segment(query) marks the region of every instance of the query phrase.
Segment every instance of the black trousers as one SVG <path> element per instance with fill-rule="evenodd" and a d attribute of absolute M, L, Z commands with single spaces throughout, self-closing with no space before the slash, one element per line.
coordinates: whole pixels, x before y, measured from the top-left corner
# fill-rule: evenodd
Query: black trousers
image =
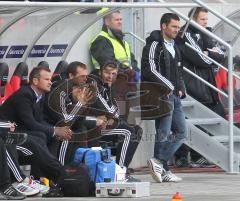
<path fill-rule="evenodd" d="M 16 146 L 17 145 L 9 145 L 7 146 L 6 147 L 7 161 L 8 165 L 11 175 L 11 180 L 12 182 L 19 181 L 17 182 L 22 182 L 26 177 L 23 172 L 20 168 L 19 160 L 17 151 Z"/>
<path fill-rule="evenodd" d="M 28 138 L 26 142 L 20 146 L 16 146 L 17 153 L 13 148 L 9 149 L 9 157 L 13 162 L 13 163 L 18 165 L 15 167 L 11 166 L 10 168 L 17 181 L 21 182 L 20 181 L 26 177 L 22 174 L 20 168 L 16 168 L 19 167 L 18 163 L 18 161 L 20 165 L 31 165 L 31 174 L 34 178 L 39 179 L 39 177 L 46 177 L 54 181 L 55 182 L 57 182 L 59 178 L 63 173 L 63 167 L 60 163 L 57 158 L 50 153 L 46 145 L 39 143 L 38 138 L 37 138 L 33 136 L 28 136 Z"/>
<path fill-rule="evenodd" d="M 135 126 L 131 126 L 125 121 L 120 121 L 120 122 L 117 128 L 113 129 L 105 129 L 101 130 L 101 134 L 104 136 L 100 139 L 107 142 L 110 142 L 117 141 L 118 143 L 116 151 L 116 163 L 123 167 L 123 166 L 128 167 L 132 160 L 138 145 L 142 137 L 142 132 L 143 132 L 141 127 L 136 125 Z"/>
<path fill-rule="evenodd" d="M 5 188 L 10 184 L 11 184 L 10 177 L 9 169 L 8 168 L 7 161 L 6 148 L 4 143 L 1 137 L 0 138 L 0 190 L 1 190 Z"/>

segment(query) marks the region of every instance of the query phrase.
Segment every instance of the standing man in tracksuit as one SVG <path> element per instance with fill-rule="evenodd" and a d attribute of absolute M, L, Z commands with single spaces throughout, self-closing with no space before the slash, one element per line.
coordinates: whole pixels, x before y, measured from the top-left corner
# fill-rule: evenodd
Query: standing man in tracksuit
<path fill-rule="evenodd" d="M 167 163 L 174 155 L 177 150 L 182 144 L 186 136 L 186 128 L 185 115 L 182 108 L 181 99 L 185 97 L 185 88 L 182 76 L 182 58 L 178 46 L 174 40 L 178 32 L 180 24 L 180 19 L 176 14 L 170 13 L 165 13 L 160 20 L 160 26 L 161 30 L 154 30 L 146 40 L 146 45 L 143 50 L 141 64 L 142 62 L 142 81 L 157 83 L 164 86 L 169 90 L 169 94 L 165 97 L 161 98 L 165 100 L 171 105 L 172 109 L 168 115 L 156 118 L 155 123 L 156 132 L 154 152 L 154 157 L 148 161 L 154 179 L 158 182 L 167 182 L 171 181 L 174 182 L 181 181 L 181 179 L 171 172 L 167 164 Z M 156 95 L 156 98 L 161 97 L 159 93 L 160 97 Z"/>
<path fill-rule="evenodd" d="M 111 60 L 106 62 L 104 65 L 100 67 L 100 71 L 98 75 L 96 75 L 97 87 L 98 85 L 97 99 L 94 104 L 90 106 L 106 113 L 107 121 L 105 125 L 99 130 L 103 136 L 102 140 L 107 141 L 118 141 L 117 151 L 116 156 L 116 162 L 122 167 L 128 167 L 133 157 L 138 145 L 142 135 L 142 128 L 138 126 L 131 126 L 124 120 L 119 117 L 119 109 L 115 99 L 113 98 L 112 94 L 112 90 L 111 88 L 117 77 L 118 69 L 116 62 Z"/>
<path fill-rule="evenodd" d="M 197 50 L 205 54 L 209 57 L 220 63 L 224 62 L 226 57 L 224 53 L 216 44 L 212 38 L 203 33 L 192 25 L 190 24 L 188 27 L 187 22 L 180 30 L 177 38 L 178 42 L 187 43 Z M 213 111 L 225 119 L 225 112 L 222 104 L 220 101 L 218 93 L 207 85 L 190 74 L 184 71 L 183 77 L 186 87 L 187 93 L 195 99 L 206 106 Z M 217 85 L 215 77 L 218 73 L 221 68 L 216 65 L 211 61 L 199 53 L 195 51 L 189 47 L 185 45 L 181 45 L 181 51 L 183 58 L 183 65 L 191 71 L 199 76 L 212 85 L 216 87 Z M 193 7 L 188 14 L 189 18 L 192 15 L 195 22 L 201 26 L 211 31 L 211 27 L 208 27 L 208 9 L 201 7 Z M 187 157 L 189 148 L 184 145 L 179 151 L 176 155 L 180 158 L 176 160 L 176 164 L 180 166 L 188 166 Z M 197 153 L 193 151 L 191 153 L 191 158 L 195 161 L 197 166 L 204 167 L 210 163 L 203 157 L 199 157 L 201 156 Z M 217 77 L 220 81 L 225 79 L 218 75 Z M 227 75 L 226 70 L 224 73 L 226 77 Z"/>
<path fill-rule="evenodd" d="M 188 73 L 184 73 L 183 76 L 186 87 L 187 93 L 194 98 L 221 116 L 225 117 L 224 109 L 222 105 L 219 100 L 218 93 Z M 183 55 L 183 60 L 184 66 L 214 86 L 216 86 L 215 75 L 219 69 L 215 64 L 205 57 L 197 52 L 192 50 L 189 46 L 181 46 L 181 51 Z M 191 25 L 189 25 L 184 34 L 183 39 L 177 38 L 180 40 L 183 40 L 184 44 L 186 42 L 195 48 L 208 56 L 213 59 L 221 63 L 225 60 L 225 55 L 219 48 L 215 46 L 211 38 L 204 34 L 202 32 Z M 197 7 L 190 10 L 189 15 L 190 17 L 193 12 L 193 20 L 200 25 L 205 28 L 209 28 L 207 27 L 208 19 L 208 10 L 201 7 Z M 187 25 L 184 25 L 179 32 L 179 36 L 182 35 L 183 31 Z"/>

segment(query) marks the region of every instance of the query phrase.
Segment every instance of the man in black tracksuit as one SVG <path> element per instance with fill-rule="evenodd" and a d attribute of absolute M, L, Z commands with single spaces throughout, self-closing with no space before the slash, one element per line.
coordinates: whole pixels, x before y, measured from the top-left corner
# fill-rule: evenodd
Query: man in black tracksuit
<path fill-rule="evenodd" d="M 6 144 L 9 143 L 15 144 L 19 143 L 25 139 L 21 138 L 23 139 L 20 139 L 21 135 L 20 137 L 17 133 L 14 140 L 13 139 L 9 140 L 8 137 L 13 138 L 10 136 L 15 134 L 7 134 L 6 128 L 2 128 L 2 126 L 6 127 L 6 124 L 1 122 L 0 121 L 1 126 L 0 124 L 0 200 L 21 200 L 25 198 L 25 196 L 18 192 L 11 184 L 12 183 L 11 181 L 9 167 L 9 161 L 7 157 L 7 151 Z"/>
<path fill-rule="evenodd" d="M 103 122 L 101 118 L 97 117 L 93 120 L 88 120 L 86 117 L 89 115 L 85 112 L 88 102 L 95 97 L 94 93 L 96 93 L 95 87 L 89 83 L 86 83 L 88 79 L 87 65 L 77 61 L 74 61 L 69 64 L 64 75 L 66 76 L 62 76 L 57 77 L 53 83 L 53 87 L 51 91 L 48 95 L 45 101 L 44 107 L 45 119 L 50 123 L 57 126 L 60 125 L 65 125 L 69 126 L 74 133 L 72 136 L 71 141 L 67 140 L 55 141 L 55 148 L 60 162 L 64 165 L 72 161 L 74 156 L 75 151 L 78 147 L 83 146 L 87 146 L 87 133 L 85 132 L 88 127 L 95 127 L 96 125 L 100 126 Z M 94 111 L 92 115 L 94 116 L 98 116 Z M 92 87 L 91 89 L 88 87 Z"/>
<path fill-rule="evenodd" d="M 186 87 L 187 93 L 194 98 L 218 114 L 223 117 L 225 117 L 225 113 L 222 105 L 219 101 L 218 93 L 212 89 L 202 82 L 198 80 L 188 73 L 184 72 L 183 76 Z M 215 77 L 214 77 L 218 70 L 218 66 L 217 66 L 205 57 L 201 55 L 185 45 L 181 45 L 181 52 L 183 56 L 183 65 L 196 74 L 214 86 L 216 86 Z M 179 42 L 186 42 L 198 50 L 207 55 L 218 62 L 222 63 L 224 61 L 225 57 L 224 53 L 218 48 L 214 44 L 210 37 L 207 36 L 197 29 L 190 25 L 189 26 L 184 34 L 183 39 L 180 37 L 186 25 L 184 25 L 181 29 L 177 38 Z M 205 8 L 197 7 L 195 12 L 193 16 L 193 20 L 203 27 L 207 28 L 208 12 Z M 189 12 L 189 17 L 194 10 L 193 9 Z"/>
<path fill-rule="evenodd" d="M 195 27 L 191 25 L 187 28 L 182 39 L 181 37 L 187 25 L 184 25 L 179 32 L 177 39 L 178 43 L 182 43 L 181 48 L 181 52 L 183 56 L 183 65 L 196 74 L 211 84 L 216 87 L 215 75 L 220 68 L 208 59 L 184 44 L 182 44 L 186 42 L 199 51 L 200 51 L 216 61 L 220 63 L 223 63 L 225 59 L 225 55 L 221 49 L 217 47 L 212 38 L 203 33 Z M 188 73 L 184 71 L 183 76 L 186 87 L 187 93 L 198 101 L 200 102 L 219 115 L 225 118 L 225 112 L 223 107 L 219 99 L 218 93 L 199 80 Z M 200 25 L 205 28 L 211 31 L 211 27 L 207 27 L 208 19 L 208 10 L 202 7 L 198 7 L 191 9 L 188 15 L 189 17 L 193 14 L 193 20 Z M 176 161 L 176 165 L 182 166 L 190 165 L 187 162 L 187 155 L 188 149 L 184 144 L 176 155 L 180 159 Z M 203 163 L 208 163 L 206 159 L 200 158 L 198 154 L 193 151 L 191 154 L 192 159 L 199 165 Z"/>
<path fill-rule="evenodd" d="M 167 88 L 168 92 L 167 96 L 161 98 L 164 94 L 159 91 L 159 94 L 156 94 L 156 99 L 160 98 L 168 102 L 172 109 L 171 109 L 170 113 L 164 116 L 156 118 L 155 122 L 156 132 L 154 152 L 154 157 L 148 161 L 154 179 L 158 182 L 166 181 L 165 182 L 171 181 L 174 182 L 181 181 L 181 179 L 172 173 L 169 169 L 167 163 L 174 155 L 183 142 L 186 136 L 186 130 L 185 115 L 182 108 L 180 99 L 185 97 L 185 88 L 182 76 L 182 59 L 180 51 L 174 40 L 179 30 L 180 18 L 176 15 L 171 13 L 165 13 L 162 17 L 160 22 L 161 30 L 153 31 L 146 40 L 146 45 L 143 50 L 141 64 L 142 62 L 142 81 L 156 83 Z"/>
<path fill-rule="evenodd" d="M 114 99 L 112 95 L 112 91 L 111 87 L 116 79 L 118 70 L 117 65 L 114 61 L 110 60 L 110 62 L 106 61 L 105 65 L 100 67 L 100 75 L 96 75 L 95 80 L 97 81 L 98 87 L 97 99 L 95 103 L 90 106 L 104 112 L 107 119 L 106 125 L 103 125 L 100 129 L 101 135 L 103 135 L 102 140 L 107 141 L 118 141 L 116 157 L 116 162 L 122 167 L 128 167 L 133 157 L 138 145 L 142 135 L 142 128 L 138 126 L 130 126 L 126 121 L 119 118 L 119 109 L 115 99 Z"/>
<path fill-rule="evenodd" d="M 31 174 L 35 179 L 39 179 L 41 177 L 46 177 L 55 182 L 58 182 L 58 180 L 63 173 L 63 167 L 55 157 L 49 153 L 47 148 L 43 146 L 35 136 L 31 136 L 23 133 L 14 133 L 14 132 L 6 134 L 3 137 L 4 134 L 1 127 L 5 125 L 5 130 L 7 125 L 13 125 L 10 129 L 14 130 L 15 128 L 14 124 L 1 122 L 0 124 L 1 138 L 7 142 L 12 143 L 6 146 L 6 158 L 8 166 L 11 171 L 11 175 L 13 176 L 13 180 L 18 182 L 15 186 L 16 189 L 21 192 L 25 195 L 24 189 L 22 189 L 24 185 L 31 189 L 32 188 L 36 190 L 32 191 L 28 191 L 26 195 L 31 196 L 36 194 L 40 192 L 43 194 L 47 192 L 49 188 L 35 184 L 34 183 L 35 181 L 27 177 L 20 168 L 20 165 L 31 165 Z M 7 139 L 5 138 L 7 134 Z"/>

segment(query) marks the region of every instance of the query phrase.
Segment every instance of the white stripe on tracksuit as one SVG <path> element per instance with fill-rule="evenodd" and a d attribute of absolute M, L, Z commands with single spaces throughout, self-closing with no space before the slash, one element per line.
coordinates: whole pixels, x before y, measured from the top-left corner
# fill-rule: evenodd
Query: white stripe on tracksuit
<path fill-rule="evenodd" d="M 77 102 L 77 103 L 74 107 L 70 113 L 70 114 L 67 113 L 66 104 L 66 99 L 67 95 L 63 90 L 60 94 L 60 106 L 62 110 L 62 113 L 64 117 L 65 122 L 68 122 L 72 120 L 78 112 L 80 109 L 82 105 L 80 102 Z"/>
<path fill-rule="evenodd" d="M 172 90 L 174 90 L 174 87 L 171 82 L 159 73 L 156 69 L 155 60 L 154 62 L 156 48 L 158 44 L 159 43 L 155 41 L 153 42 L 152 42 L 149 53 L 149 61 L 151 72 L 155 75 L 167 86 Z"/>
<path fill-rule="evenodd" d="M 9 154 L 7 150 L 6 149 L 7 159 L 7 163 L 9 167 L 12 171 L 13 174 L 18 182 L 20 182 L 24 179 L 21 177 L 21 175 L 15 164 L 12 160 L 12 159 Z"/>
<path fill-rule="evenodd" d="M 131 133 L 129 130 L 125 129 L 105 129 L 101 130 L 101 135 L 105 136 L 106 135 L 122 135 L 124 136 L 124 140 L 121 151 L 120 160 L 119 158 L 119 163 L 118 165 L 122 167 L 124 166 L 124 162 L 126 157 L 126 153 L 129 145 Z"/>
<path fill-rule="evenodd" d="M 113 117 L 117 117 L 115 118 L 119 117 L 119 113 L 118 108 L 114 105 L 113 105 L 110 107 L 107 102 L 99 92 L 98 93 L 97 95 L 100 100 L 105 107 L 108 111 L 109 112 L 115 116 Z"/>
<path fill-rule="evenodd" d="M 192 38 L 190 33 L 188 32 L 186 32 L 185 35 L 188 40 L 193 47 L 194 48 L 200 51 L 202 51 L 202 50 L 199 46 L 199 45 L 195 43 L 194 39 Z M 209 64 L 213 63 L 212 62 L 202 55 L 198 53 L 197 53 L 202 59 L 205 63 Z M 194 51 L 193 49 L 192 51 Z"/>
<path fill-rule="evenodd" d="M 126 156 L 127 149 L 129 145 L 131 133 L 129 130 L 125 129 L 105 129 L 101 130 L 101 135 L 123 135 L 124 137 L 124 141 L 122 146 L 121 153 L 118 165 L 122 167 L 124 166 L 124 163 Z M 110 107 L 107 102 L 99 92 L 98 92 L 97 96 L 107 110 L 109 112 L 115 116 L 116 117 L 120 116 L 119 115 L 119 111 L 117 106 L 113 105 Z"/>
<path fill-rule="evenodd" d="M 70 113 L 69 115 L 67 112 L 66 103 L 66 99 L 67 95 L 63 90 L 60 94 L 60 105 L 64 119 L 66 123 L 72 121 L 70 120 L 74 120 L 73 119 L 80 109 L 82 105 L 80 102 L 77 102 L 77 103 L 74 107 Z M 59 160 L 62 165 L 64 165 L 65 161 L 65 157 L 66 155 L 67 149 L 69 142 L 65 140 L 63 140 L 60 147 L 59 156 Z"/>
<path fill-rule="evenodd" d="M 59 153 L 59 160 L 62 165 L 64 165 L 65 161 L 65 157 L 66 155 L 67 149 L 69 142 L 67 140 L 63 140 L 61 144 L 61 145 Z"/>
<path fill-rule="evenodd" d="M 27 156 L 33 155 L 33 151 L 32 153 L 29 149 L 19 146 L 16 146 L 16 149 L 20 151 L 26 155 Z"/>

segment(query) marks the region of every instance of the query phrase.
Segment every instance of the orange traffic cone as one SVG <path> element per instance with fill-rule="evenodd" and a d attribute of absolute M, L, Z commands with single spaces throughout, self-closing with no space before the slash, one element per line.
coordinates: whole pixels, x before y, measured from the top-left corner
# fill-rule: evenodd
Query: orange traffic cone
<path fill-rule="evenodd" d="M 181 196 L 179 192 L 175 192 L 177 193 L 172 196 L 172 201 L 183 201 Z"/>

